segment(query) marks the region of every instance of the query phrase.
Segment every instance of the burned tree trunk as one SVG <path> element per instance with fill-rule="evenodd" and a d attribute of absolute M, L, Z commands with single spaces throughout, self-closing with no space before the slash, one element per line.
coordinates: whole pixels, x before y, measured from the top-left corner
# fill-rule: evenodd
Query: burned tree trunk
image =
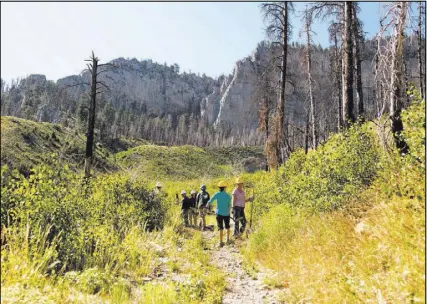
<path fill-rule="evenodd" d="M 96 118 L 96 95 L 103 92 L 99 91 L 97 85 L 100 84 L 108 90 L 110 88 L 102 82 L 97 81 L 97 76 L 107 70 L 97 70 L 101 67 L 106 66 L 112 66 L 112 64 L 98 64 L 99 60 L 92 51 L 92 55 L 90 59 L 84 61 L 92 62 L 90 64 L 86 64 L 91 75 L 91 89 L 89 111 L 88 126 L 88 130 L 86 134 L 87 139 L 86 142 L 85 163 L 84 168 L 85 177 L 90 177 L 93 164 L 94 144 L 95 116 Z M 85 84 L 89 85 L 88 83 Z"/>
<path fill-rule="evenodd" d="M 328 29 L 329 31 L 329 39 L 334 45 L 334 52 L 332 58 L 331 66 L 333 69 L 333 81 L 336 88 L 337 106 L 334 110 L 338 109 L 337 122 L 337 129 L 340 130 L 343 126 L 343 121 L 345 116 L 343 106 L 345 100 L 348 106 L 348 100 L 343 95 L 344 92 L 347 96 L 347 88 L 343 88 L 346 84 L 348 78 L 343 76 L 344 68 L 350 69 L 346 73 L 352 72 L 352 67 L 350 68 L 347 62 L 342 54 L 344 50 L 339 49 L 337 36 L 340 32 L 343 39 L 342 46 L 346 37 L 350 39 L 351 29 L 351 21 L 348 25 L 350 26 L 349 31 L 345 37 L 346 31 L 347 30 L 343 29 L 346 15 L 345 14 L 345 6 L 344 2 L 326 1 L 321 1 L 317 2 L 312 2 L 308 11 L 308 15 L 310 16 L 310 20 L 317 19 L 323 20 L 326 18 L 332 18 L 333 22 Z M 351 16 L 351 9 L 350 11 L 350 19 L 346 19 L 350 22 Z M 346 82 L 343 82 L 345 77 Z M 351 48 L 350 51 L 352 53 Z"/>
<path fill-rule="evenodd" d="M 343 122 L 345 127 L 349 127 L 349 125 L 355 121 L 354 111 L 353 90 L 353 50 L 352 27 L 352 19 L 353 3 L 349 1 L 346 1 L 344 7 L 344 17 L 343 46 L 343 72 L 342 76 L 343 102 Z"/>
<path fill-rule="evenodd" d="M 285 125 L 285 93 L 286 79 L 287 57 L 288 25 L 288 4 L 286 1 L 282 10 L 283 18 L 283 24 L 282 33 L 283 31 L 282 40 L 282 45 L 281 68 L 281 78 L 280 82 L 281 86 L 280 92 L 280 96 L 277 109 L 278 121 L 277 120 L 278 126 L 277 130 L 278 134 L 278 140 L 277 153 L 279 161 L 281 165 L 284 161 L 281 150 L 285 148 L 285 138 L 286 136 L 284 127 Z"/>
<path fill-rule="evenodd" d="M 361 62 L 362 64 L 361 55 L 361 50 L 362 36 L 360 23 L 357 17 L 356 7 L 353 3 L 352 18 L 352 24 L 353 28 L 352 28 L 354 44 L 354 54 L 356 62 L 356 70 L 355 68 L 356 76 L 356 87 L 357 107 L 358 109 L 357 114 L 359 118 L 364 119 L 364 105 L 363 92 L 362 77 Z"/>
<path fill-rule="evenodd" d="M 418 19 L 418 27 L 417 31 L 418 37 L 418 46 L 417 53 L 418 61 L 419 77 L 420 90 L 421 98 L 424 99 L 425 94 L 425 90 L 424 86 L 425 82 L 425 74 L 424 69 L 425 65 L 423 63 L 422 49 L 425 47 L 425 41 L 423 44 L 423 38 L 422 34 L 423 32 L 422 26 L 423 22 L 423 16 L 425 14 L 425 10 L 423 6 L 423 2 L 419 2 L 418 7 L 419 14 Z"/>
<path fill-rule="evenodd" d="M 98 58 L 95 57 L 93 53 L 92 54 L 90 69 L 91 74 L 92 78 L 91 87 L 91 96 L 89 110 L 88 128 L 86 145 L 85 162 L 84 170 L 86 178 L 90 176 L 93 160 L 93 148 L 94 138 L 95 116 L 96 105 L 97 83 L 97 78 Z"/>
<path fill-rule="evenodd" d="M 269 60 L 263 64 L 257 64 L 256 73 L 257 79 L 253 97 L 258 104 L 258 131 L 264 131 L 266 140 L 269 138 L 271 132 L 270 129 L 270 117 L 275 101 L 277 97 L 275 81 L 276 81 L 276 75 L 274 69 L 274 62 Z M 268 164 L 266 164 L 265 170 L 268 171 Z M 261 62 L 260 58 L 257 58 L 257 62 Z"/>
<path fill-rule="evenodd" d="M 309 153 L 308 152 L 309 133 L 309 120 L 310 116 L 308 111 L 307 110 L 306 121 L 305 127 L 304 140 L 304 146 L 305 154 Z"/>
<path fill-rule="evenodd" d="M 378 50 L 379 46 L 377 44 L 374 59 L 374 67 L 373 71 L 374 77 L 375 80 L 373 93 L 375 101 L 376 107 L 376 116 L 380 117 L 381 111 L 380 113 L 382 101 L 381 95 L 382 91 L 381 83 L 379 80 L 379 59 Z"/>
<path fill-rule="evenodd" d="M 312 138 L 313 142 L 312 143 L 313 149 L 316 149 L 317 145 L 317 140 L 316 119 L 317 121 L 316 115 L 315 100 L 313 92 L 312 66 L 311 65 L 311 40 L 310 33 L 311 20 L 309 17 L 306 8 L 305 17 L 305 23 L 306 45 L 306 58 L 308 78 L 308 85 L 310 105 L 310 112 L 311 124 Z"/>
<path fill-rule="evenodd" d="M 401 153 L 407 153 L 408 148 L 405 142 L 401 137 L 400 134 L 403 129 L 403 124 L 400 116 L 401 112 L 403 95 L 402 88 L 402 75 L 403 53 L 402 49 L 403 45 L 404 30 L 408 6 L 408 2 L 401 2 L 394 4 L 394 8 L 396 17 L 395 22 L 392 50 L 391 72 L 390 95 L 390 111 L 391 127 L 395 140 L 396 146 Z"/>
<path fill-rule="evenodd" d="M 342 129 L 343 125 L 342 99 L 342 79 L 340 74 L 342 70 L 342 60 L 338 46 L 338 42 L 337 33 L 335 30 L 334 35 L 334 55 L 335 59 L 334 68 L 334 83 L 335 83 L 337 88 L 338 88 L 337 92 L 338 102 L 338 130 Z"/>
<path fill-rule="evenodd" d="M 266 142 L 270 145 L 275 144 L 275 146 L 277 165 L 279 165 L 283 163 L 285 159 L 285 150 L 288 151 L 289 147 L 287 139 L 287 133 L 285 127 L 285 94 L 286 80 L 287 64 L 288 42 L 288 38 L 290 33 L 289 14 L 293 7 L 292 3 L 287 1 L 283 2 L 264 3 L 260 5 L 264 15 L 264 19 L 268 22 L 267 35 L 273 40 L 273 44 L 279 45 L 281 51 L 280 60 L 281 60 L 279 68 L 280 70 L 280 90 L 275 116 L 274 123 L 277 124 L 274 129 L 275 134 L 272 135 L 276 139 Z M 272 151 L 273 147 L 266 150 Z"/>

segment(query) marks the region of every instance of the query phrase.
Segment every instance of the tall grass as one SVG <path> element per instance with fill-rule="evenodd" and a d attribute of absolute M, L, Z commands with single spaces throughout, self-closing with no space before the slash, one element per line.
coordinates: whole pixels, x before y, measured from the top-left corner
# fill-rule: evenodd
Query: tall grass
<path fill-rule="evenodd" d="M 425 294 L 425 254 L 424 250 L 425 232 L 425 213 L 423 201 L 395 198 L 390 201 L 377 202 L 375 207 L 369 210 L 359 224 L 340 211 L 322 215 L 313 215 L 306 217 L 292 216 L 292 222 L 287 222 L 287 212 L 278 208 L 262 220 L 262 228 L 251 237 L 247 250 L 247 256 L 277 271 L 280 276 L 280 285 L 286 288 L 283 296 L 288 302 L 295 303 L 304 300 L 314 303 L 363 303 L 376 302 L 377 296 L 395 303 L 423 302 Z M 284 216 L 278 224 L 275 215 Z"/>
<path fill-rule="evenodd" d="M 206 246 L 212 246 L 203 240 L 200 232 L 194 233 L 189 230 L 187 235 L 176 234 L 173 227 L 167 226 L 163 231 L 147 232 L 136 226 L 126 232 L 122 244 L 114 244 L 107 250 L 95 253 L 93 258 L 100 262 L 98 266 L 92 262 L 87 264 L 81 271 L 65 271 L 55 272 L 54 266 L 57 262 L 56 242 L 47 242 L 48 230 L 39 235 L 32 236 L 38 242 L 31 247 L 26 243 L 27 236 L 24 230 L 10 229 L 8 233 L 8 244 L 2 247 L 1 257 L 2 267 L 2 299 L 8 303 L 32 303 L 36 301 L 47 303 L 198 303 L 221 303 L 221 298 L 225 285 L 224 276 L 218 269 L 210 265 Z"/>

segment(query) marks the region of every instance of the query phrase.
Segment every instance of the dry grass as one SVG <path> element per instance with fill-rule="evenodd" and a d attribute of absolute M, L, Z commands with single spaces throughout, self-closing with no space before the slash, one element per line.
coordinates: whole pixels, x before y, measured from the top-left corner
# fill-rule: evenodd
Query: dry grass
<path fill-rule="evenodd" d="M 283 298 L 290 303 L 382 303 L 423 303 L 425 296 L 425 209 L 422 201 L 394 197 L 391 201 L 378 201 L 375 206 L 366 213 L 361 221 L 357 222 L 342 212 L 336 212 L 321 216 L 297 217 L 297 224 L 287 224 L 296 227 L 296 231 L 284 231 L 280 237 L 273 231 L 275 241 L 269 242 L 264 240 L 261 247 L 256 243 L 260 241 L 256 235 L 251 239 L 247 253 L 248 258 L 257 259 L 270 268 L 279 272 L 284 289 Z M 272 223 L 276 218 L 265 217 L 261 230 L 277 225 Z"/>

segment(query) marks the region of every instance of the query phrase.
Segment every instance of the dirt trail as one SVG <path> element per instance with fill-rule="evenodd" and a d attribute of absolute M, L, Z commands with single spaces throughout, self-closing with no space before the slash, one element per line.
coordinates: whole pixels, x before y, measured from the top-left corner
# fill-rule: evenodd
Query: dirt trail
<path fill-rule="evenodd" d="M 222 304 L 238 304 L 243 303 L 248 304 L 257 303 L 267 303 L 269 304 L 280 303 L 276 298 L 277 289 L 271 289 L 266 285 L 264 283 L 264 278 L 269 275 L 271 275 L 262 270 L 253 275 L 247 273 L 242 264 L 242 258 L 236 245 L 232 244 L 219 248 L 216 246 L 213 250 L 211 257 L 211 262 L 222 270 L 226 275 L 226 289 L 224 294 Z M 208 231 L 203 233 L 204 238 L 217 240 L 217 232 Z"/>

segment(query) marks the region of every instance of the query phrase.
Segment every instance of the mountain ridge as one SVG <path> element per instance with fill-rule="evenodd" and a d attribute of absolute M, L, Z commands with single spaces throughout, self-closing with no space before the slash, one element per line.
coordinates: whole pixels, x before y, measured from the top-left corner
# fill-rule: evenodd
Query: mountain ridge
<path fill-rule="evenodd" d="M 240 141 L 242 145 L 260 145 L 265 141 L 264 134 L 257 131 L 259 101 L 255 93 L 259 75 L 265 70 L 272 58 L 276 56 L 278 50 L 266 41 L 261 41 L 250 55 L 236 62 L 232 74 L 220 76 L 216 79 L 205 75 L 199 76 L 194 73 L 181 72 L 178 64 L 169 65 L 156 63 L 150 60 L 127 59 L 120 57 L 110 61 L 114 66 L 98 78 L 112 89 L 98 95 L 97 118 L 97 126 L 105 136 L 117 137 L 121 136 L 147 139 L 158 142 L 166 141 L 172 144 L 186 144 L 205 145 L 214 142 L 230 145 Z M 34 74 L 8 86 L 2 80 L 2 95 L 1 114 L 35 120 L 72 125 L 78 123 L 84 129 L 88 100 L 88 86 L 76 84 L 90 81 L 89 72 L 85 71 L 80 75 L 70 75 L 55 81 L 47 80 L 45 75 Z M 293 43 L 289 47 L 288 62 L 290 83 L 287 87 L 285 117 L 294 136 L 295 146 L 301 146 L 303 135 L 300 130 L 305 126 L 306 108 L 306 73 L 303 61 L 304 55 L 304 45 Z M 335 131 L 337 106 L 333 96 L 334 87 L 330 75 L 330 57 L 333 50 L 312 46 L 313 74 L 318 113 L 322 120 L 318 127 L 320 139 L 326 139 L 329 133 Z M 373 87 L 367 84 L 374 82 L 372 70 L 375 45 L 374 41 L 365 41 L 362 69 L 364 87 L 366 115 L 368 119 L 375 117 L 377 113 Z M 409 75 L 416 75 L 416 59 L 415 46 L 408 43 L 406 57 Z M 276 70 L 271 81 L 275 82 L 280 78 Z"/>

